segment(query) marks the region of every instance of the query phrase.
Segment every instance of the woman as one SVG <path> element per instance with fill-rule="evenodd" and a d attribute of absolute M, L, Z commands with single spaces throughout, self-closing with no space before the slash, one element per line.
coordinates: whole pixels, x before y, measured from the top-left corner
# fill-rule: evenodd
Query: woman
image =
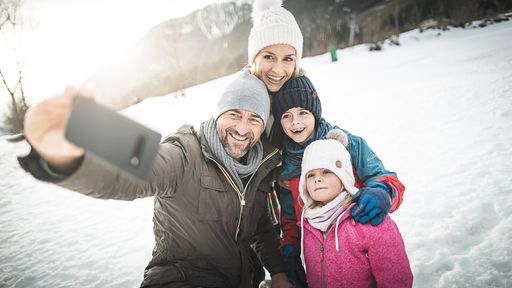
<path fill-rule="evenodd" d="M 278 92 L 284 84 L 293 77 L 303 74 L 299 66 L 299 61 L 302 57 L 303 45 L 303 37 L 300 29 L 294 17 L 289 11 L 282 7 L 282 0 L 255 0 L 252 13 L 253 26 L 250 32 L 248 43 L 248 64 L 246 68 L 253 74 L 262 80 L 266 86 L 272 99 L 274 93 Z M 279 149 L 283 139 L 283 133 L 273 124 L 273 120 L 272 116 L 266 126 L 266 132 L 269 137 L 270 142 Z"/>
<path fill-rule="evenodd" d="M 293 15 L 287 10 L 282 7 L 282 0 L 255 0 L 253 4 L 252 18 L 253 24 L 248 41 L 248 64 L 245 69 L 249 69 L 251 73 L 259 78 L 267 86 L 272 102 L 273 94 L 279 91 L 288 80 L 300 74 L 299 61 L 302 57 L 303 37 L 300 29 Z M 283 228 L 284 237 L 291 237 L 298 243 L 297 225 L 286 215 L 281 216 L 281 187 L 274 185 L 275 191 L 269 194 L 268 205 L 271 212 L 271 218 L 279 231 Z M 288 278 L 296 288 L 307 287 L 304 270 L 299 259 L 298 249 L 291 245 L 285 245 L 286 249 L 282 247 Z M 271 113 L 266 126 L 266 133 L 274 146 L 279 147 L 282 142 L 284 135 L 277 122 L 273 124 L 274 120 Z M 257 283 L 266 276 L 258 260 L 254 259 L 255 276 L 254 283 Z M 280 183 L 286 187 L 287 183 Z"/>

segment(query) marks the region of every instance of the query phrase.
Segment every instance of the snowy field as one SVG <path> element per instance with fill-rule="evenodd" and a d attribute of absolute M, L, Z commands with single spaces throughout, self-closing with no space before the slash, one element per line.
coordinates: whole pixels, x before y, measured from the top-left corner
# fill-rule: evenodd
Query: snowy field
<path fill-rule="evenodd" d="M 396 171 L 407 187 L 402 207 L 391 216 L 398 224 L 404 238 L 414 274 L 414 287 L 512 287 L 512 20 L 483 28 L 455 29 L 439 34 L 435 31 L 403 33 L 400 37 L 401 47 L 385 46 L 382 52 L 368 52 L 366 45 L 338 51 L 339 62 L 331 63 L 328 54 L 305 59 L 302 63 L 316 87 L 323 102 L 324 116 L 328 121 L 365 138 L 390 170 Z M 0 138 L 0 287 L 137 287 L 141 282 L 144 268 L 150 258 L 154 242 L 152 231 L 152 199 L 142 199 L 131 202 L 96 200 L 35 181 L 17 167 L 15 156 L 27 152 L 26 145 L 7 143 Z M 230 76 L 188 89 L 185 97 L 171 95 L 147 100 L 126 110 L 126 114 L 166 134 L 186 123 L 197 125 L 213 113 L 215 102 Z"/>

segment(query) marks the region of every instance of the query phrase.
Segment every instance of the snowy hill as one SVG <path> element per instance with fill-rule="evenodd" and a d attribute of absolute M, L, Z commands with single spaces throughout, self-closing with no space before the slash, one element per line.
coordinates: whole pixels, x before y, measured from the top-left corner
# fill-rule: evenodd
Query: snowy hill
<path fill-rule="evenodd" d="M 368 52 L 367 47 L 360 46 L 338 51 L 339 62 L 331 63 L 328 54 L 306 59 L 302 62 L 319 93 L 327 120 L 365 138 L 390 170 L 396 171 L 406 186 L 405 199 L 400 209 L 392 215 L 403 235 L 415 278 L 413 287 L 508 287 L 512 285 L 512 156 L 512 36 L 512 20 L 483 28 L 455 29 L 439 34 L 435 31 L 403 33 L 400 37 L 401 47 L 386 47 L 382 52 Z M 141 282 L 144 268 L 150 258 L 153 244 L 152 225 L 152 199 L 143 199 L 130 202 L 96 200 L 35 181 L 17 167 L 14 156 L 26 152 L 27 146 L 0 141 L 0 168 L 3 176 L 0 185 L 0 287 L 137 287 Z M 213 113 L 216 100 L 230 76 L 187 89 L 185 97 L 170 96 L 146 100 L 123 112 L 167 135 L 186 122 L 196 125 Z"/>

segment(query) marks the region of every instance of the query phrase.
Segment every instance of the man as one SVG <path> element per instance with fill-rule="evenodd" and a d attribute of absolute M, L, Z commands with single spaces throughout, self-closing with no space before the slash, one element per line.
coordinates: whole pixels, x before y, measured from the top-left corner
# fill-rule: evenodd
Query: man
<path fill-rule="evenodd" d="M 72 88 L 41 103 L 28 112 L 25 119 L 25 136 L 33 148 L 29 155 L 19 159 L 21 166 L 37 178 L 92 197 L 107 199 L 131 200 L 143 197 L 154 196 L 154 222 L 155 246 L 152 259 L 146 268 L 141 287 L 252 287 L 252 266 L 248 256 L 253 248 L 272 276 L 272 287 L 292 287 L 285 275 L 282 260 L 278 251 L 279 240 L 274 230 L 265 205 L 267 194 L 270 190 L 270 172 L 280 161 L 278 150 L 259 140 L 269 116 L 269 98 L 267 90 L 260 80 L 246 72 L 238 76 L 225 90 L 218 104 L 218 116 L 202 123 L 199 133 L 189 126 L 185 126 L 165 140 L 161 146 L 153 169 L 152 180 L 146 184 L 133 183 L 125 176 L 107 167 L 64 138 L 66 120 L 78 91 Z"/>

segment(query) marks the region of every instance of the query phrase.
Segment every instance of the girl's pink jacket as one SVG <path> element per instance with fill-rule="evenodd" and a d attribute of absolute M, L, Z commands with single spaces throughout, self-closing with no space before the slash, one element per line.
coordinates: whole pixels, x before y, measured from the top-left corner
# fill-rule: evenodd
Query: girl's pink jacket
<path fill-rule="evenodd" d="M 353 221 L 347 210 L 340 218 L 337 230 L 339 251 L 336 250 L 335 231 L 335 224 L 328 230 L 325 239 L 321 231 L 311 226 L 304 218 L 303 242 L 305 266 L 309 288 L 326 287 L 331 288 L 340 287 L 348 287 L 352 288 L 363 287 L 389 287 L 393 288 L 412 287 L 413 276 L 402 237 L 394 221 L 388 216 L 376 227 L 366 224 L 361 224 Z"/>

